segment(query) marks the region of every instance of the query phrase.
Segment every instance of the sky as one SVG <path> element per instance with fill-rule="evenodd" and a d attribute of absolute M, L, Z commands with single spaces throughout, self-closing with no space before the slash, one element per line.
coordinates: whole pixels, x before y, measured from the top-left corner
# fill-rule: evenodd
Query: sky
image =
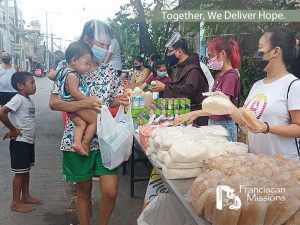
<path fill-rule="evenodd" d="M 80 36 L 84 23 L 91 19 L 96 19 L 105 20 L 108 18 L 114 18 L 116 13 L 120 10 L 120 6 L 124 5 L 131 0 L 17 0 L 18 7 L 23 11 L 23 18 L 27 23 L 34 20 L 39 20 L 42 26 L 42 32 L 46 34 L 46 11 L 48 16 L 48 33 L 51 34 L 51 30 L 55 38 L 62 38 L 66 41 L 62 41 L 62 46 L 66 47 L 70 41 L 76 40 L 74 39 Z M 61 43 L 57 40 L 54 42 L 59 45 Z"/>

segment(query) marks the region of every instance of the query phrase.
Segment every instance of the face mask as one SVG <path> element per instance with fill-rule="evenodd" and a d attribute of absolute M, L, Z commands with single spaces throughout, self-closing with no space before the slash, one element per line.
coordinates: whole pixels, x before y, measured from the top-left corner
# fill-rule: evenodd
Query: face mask
<path fill-rule="evenodd" d="M 167 72 L 163 71 L 165 72 L 159 72 L 158 70 L 157 75 L 158 78 L 163 78 L 167 76 Z"/>
<path fill-rule="evenodd" d="M 267 72 L 259 70 L 255 70 L 255 77 L 258 79 L 262 79 L 266 77 L 267 76 Z"/>
<path fill-rule="evenodd" d="M 171 66 L 174 65 L 176 65 L 178 63 L 179 59 L 180 58 L 177 58 L 175 54 L 171 55 L 168 55 L 167 58 L 168 61 Z"/>
<path fill-rule="evenodd" d="M 216 56 L 214 57 L 213 58 L 209 60 L 208 65 L 208 66 L 210 69 L 218 71 L 222 69 L 223 65 L 223 61 L 218 61 L 217 57 Z"/>
<path fill-rule="evenodd" d="M 254 59 L 254 63 L 255 67 L 258 71 L 264 71 L 265 67 L 268 65 L 269 61 L 270 60 L 263 60 L 263 58 L 264 54 L 272 50 L 272 49 L 266 52 L 260 51 L 256 51 L 253 58 Z"/>
<path fill-rule="evenodd" d="M 11 62 L 11 58 L 2 58 L 3 63 L 6 64 L 10 64 Z"/>
<path fill-rule="evenodd" d="M 92 50 L 94 57 L 96 57 L 96 59 L 100 61 L 104 61 L 106 57 L 107 53 L 107 50 L 103 48 L 93 45 Z"/>
<path fill-rule="evenodd" d="M 141 70 L 141 65 L 137 66 L 133 66 L 133 69 L 136 70 Z"/>

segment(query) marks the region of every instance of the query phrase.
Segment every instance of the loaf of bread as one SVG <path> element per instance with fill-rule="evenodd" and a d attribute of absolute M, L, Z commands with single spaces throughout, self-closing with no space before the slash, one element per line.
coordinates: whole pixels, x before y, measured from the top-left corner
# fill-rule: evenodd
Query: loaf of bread
<path fill-rule="evenodd" d="M 248 109 L 244 107 L 240 107 L 242 108 L 239 108 L 239 110 L 241 117 L 243 121 L 247 127 L 253 130 L 259 129 L 260 128 L 260 124 L 256 118 L 253 112 Z"/>

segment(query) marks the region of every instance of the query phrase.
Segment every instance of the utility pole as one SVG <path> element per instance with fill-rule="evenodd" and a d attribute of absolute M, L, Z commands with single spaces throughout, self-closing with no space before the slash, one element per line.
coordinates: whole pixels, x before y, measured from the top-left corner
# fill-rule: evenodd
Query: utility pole
<path fill-rule="evenodd" d="M 52 58 L 51 62 L 53 63 L 51 63 L 53 67 L 55 63 L 54 51 L 54 47 L 53 44 L 54 46 L 53 39 L 53 34 L 51 31 L 51 52 Z"/>
<path fill-rule="evenodd" d="M 17 2 L 18 1 L 14 0 L 14 7 L 15 13 L 14 11 L 15 15 L 15 24 L 17 28 L 16 39 L 16 43 L 19 44 L 20 44 L 20 35 L 18 31 L 19 31 L 19 24 L 18 13 Z"/>
<path fill-rule="evenodd" d="M 8 0 L 5 0 L 5 19 L 6 35 L 6 48 L 5 50 L 10 53 L 11 53 L 11 49 L 10 34 L 10 26 L 9 21 L 10 23 L 9 9 L 9 5 Z"/>
<path fill-rule="evenodd" d="M 46 62 L 47 74 L 49 71 L 49 58 L 48 43 L 48 13 L 46 10 Z"/>

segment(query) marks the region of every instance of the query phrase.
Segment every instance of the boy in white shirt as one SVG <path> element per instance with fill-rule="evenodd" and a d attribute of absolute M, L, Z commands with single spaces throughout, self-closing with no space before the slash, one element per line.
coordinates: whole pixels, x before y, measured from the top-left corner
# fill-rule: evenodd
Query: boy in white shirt
<path fill-rule="evenodd" d="M 11 210 L 21 212 L 31 212 L 33 209 L 26 204 L 44 204 L 41 200 L 32 197 L 29 193 L 29 173 L 31 168 L 34 164 L 35 158 L 34 148 L 35 130 L 35 107 L 33 101 L 28 97 L 36 93 L 36 86 L 32 74 L 25 72 L 17 72 L 12 75 L 11 81 L 12 85 L 18 92 L 7 104 L 0 109 L 0 121 L 10 130 L 5 134 L 4 139 L 9 138 L 10 142 L 11 169 L 15 174 L 12 184 L 13 188 L 13 197 L 11 206 Z M 8 115 L 10 112 L 10 120 Z"/>

